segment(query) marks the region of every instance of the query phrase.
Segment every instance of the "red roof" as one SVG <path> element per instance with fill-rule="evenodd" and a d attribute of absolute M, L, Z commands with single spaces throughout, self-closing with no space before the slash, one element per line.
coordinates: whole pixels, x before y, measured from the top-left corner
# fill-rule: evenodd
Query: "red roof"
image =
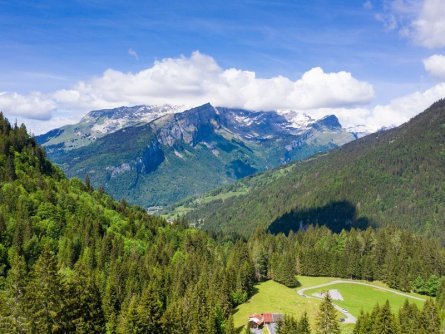
<path fill-rule="evenodd" d="M 255 318 L 261 320 L 263 319 L 263 316 L 259 314 L 253 314 L 249 315 L 249 318 Z"/>
<path fill-rule="evenodd" d="M 272 323 L 273 321 L 273 314 L 271 313 L 264 313 L 263 316 L 263 322 L 266 323 Z"/>

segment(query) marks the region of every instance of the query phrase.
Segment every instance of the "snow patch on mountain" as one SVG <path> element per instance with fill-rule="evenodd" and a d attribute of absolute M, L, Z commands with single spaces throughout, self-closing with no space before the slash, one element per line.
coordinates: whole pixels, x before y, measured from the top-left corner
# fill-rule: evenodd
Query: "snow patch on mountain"
<path fill-rule="evenodd" d="M 308 115 L 294 110 L 288 109 L 278 109 L 276 112 L 280 115 L 286 118 L 286 119 L 289 123 L 288 127 L 296 129 L 304 129 L 308 128 L 311 124 L 315 122 L 316 120 L 312 118 Z"/>

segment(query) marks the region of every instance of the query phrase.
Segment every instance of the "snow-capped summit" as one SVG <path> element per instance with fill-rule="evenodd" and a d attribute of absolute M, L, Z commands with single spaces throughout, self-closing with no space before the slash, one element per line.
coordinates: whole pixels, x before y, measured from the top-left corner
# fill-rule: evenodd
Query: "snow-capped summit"
<path fill-rule="evenodd" d="M 304 129 L 309 127 L 309 125 L 316 121 L 308 115 L 291 109 L 278 109 L 277 112 L 280 115 L 286 118 L 286 119 L 289 123 L 289 127 L 291 127 L 297 129 Z"/>
<path fill-rule="evenodd" d="M 81 119 L 80 123 L 92 124 L 91 131 L 91 135 L 95 136 L 99 136 L 117 131 L 125 127 L 131 126 L 139 124 L 148 123 L 158 118 L 168 114 L 172 114 L 181 112 L 187 109 L 185 106 L 169 105 L 141 105 L 130 107 L 125 106 L 117 108 L 91 111 Z"/>

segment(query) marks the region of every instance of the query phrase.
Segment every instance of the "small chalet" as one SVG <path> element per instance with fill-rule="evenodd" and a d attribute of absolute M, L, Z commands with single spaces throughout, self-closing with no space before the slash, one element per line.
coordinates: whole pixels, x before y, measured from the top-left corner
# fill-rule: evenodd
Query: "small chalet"
<path fill-rule="evenodd" d="M 280 321 L 284 318 L 283 314 L 273 313 L 264 313 L 262 314 L 253 314 L 249 315 L 249 321 L 248 319 L 249 328 L 260 328 L 268 324 L 276 323 Z"/>

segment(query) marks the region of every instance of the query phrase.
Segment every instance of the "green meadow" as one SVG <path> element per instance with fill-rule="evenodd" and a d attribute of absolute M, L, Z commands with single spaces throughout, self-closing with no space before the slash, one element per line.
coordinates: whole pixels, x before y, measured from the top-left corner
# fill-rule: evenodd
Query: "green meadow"
<path fill-rule="evenodd" d="M 313 327 L 315 319 L 319 307 L 320 301 L 314 298 L 303 297 L 297 294 L 298 289 L 316 286 L 339 280 L 338 278 L 326 277 L 315 277 L 299 276 L 298 279 L 301 284 L 299 288 L 290 288 L 270 280 L 256 285 L 256 293 L 245 303 L 239 306 L 234 314 L 234 322 L 236 328 L 240 328 L 246 325 L 249 314 L 270 312 L 287 314 L 299 317 L 306 311 Z M 366 286 L 350 283 L 337 283 L 321 288 L 317 288 L 306 290 L 305 294 L 310 297 L 313 293 L 317 293 L 331 289 L 337 289 L 342 295 L 345 301 L 335 301 L 336 304 L 347 309 L 353 316 L 358 316 L 361 310 L 370 311 L 376 303 L 382 304 L 388 300 L 391 304 L 392 309 L 396 310 L 401 307 L 407 297 L 396 294 L 397 290 L 385 291 L 378 288 L 380 287 L 387 288 L 386 285 L 380 282 L 375 282 L 370 286 Z M 343 333 L 351 333 L 353 326 L 352 324 L 342 326 Z M 413 302 L 421 308 L 423 301 L 414 299 L 408 299 Z M 424 298 L 424 297 L 410 293 L 409 296 Z"/>
<path fill-rule="evenodd" d="M 416 299 L 410 298 L 396 294 L 397 290 L 391 290 L 395 292 L 391 292 L 378 289 L 378 287 L 373 287 L 354 284 L 342 283 L 335 284 L 325 287 L 306 291 L 305 293 L 309 296 L 315 293 L 319 293 L 326 290 L 336 289 L 340 292 L 344 299 L 343 301 L 334 301 L 334 303 L 348 310 L 352 314 L 357 317 L 360 313 L 361 310 L 367 311 L 371 311 L 375 304 L 379 303 L 381 305 L 385 303 L 388 299 L 393 310 L 397 310 L 402 306 L 407 298 L 411 303 L 415 303 L 418 307 L 422 307 L 424 302 Z M 425 299 L 425 297 L 413 294 L 407 294 L 407 295 Z"/>

